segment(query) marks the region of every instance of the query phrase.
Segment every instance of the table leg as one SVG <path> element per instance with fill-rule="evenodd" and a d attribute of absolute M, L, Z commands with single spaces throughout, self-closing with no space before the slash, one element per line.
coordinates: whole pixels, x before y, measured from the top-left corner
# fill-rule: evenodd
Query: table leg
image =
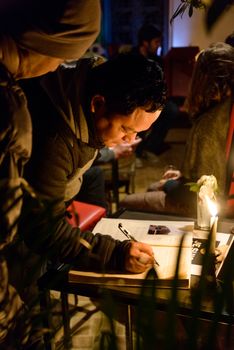
<path fill-rule="evenodd" d="M 46 329 L 50 330 L 51 328 L 51 315 L 50 308 L 51 310 L 50 303 L 50 291 L 48 290 L 41 290 L 40 293 L 40 306 L 43 317 L 42 319 L 43 321 L 43 327 Z M 47 332 L 47 333 L 44 334 L 44 339 L 45 349 L 48 350 L 53 350 L 54 348 L 54 343 L 51 334 Z"/>
<path fill-rule="evenodd" d="M 126 350 L 133 350 L 133 346 L 132 331 L 132 309 L 131 305 L 127 305 L 127 320 L 125 329 L 126 333 Z"/>
<path fill-rule="evenodd" d="M 68 299 L 68 294 L 63 292 L 61 292 L 61 296 L 62 312 L 63 323 L 64 333 L 64 341 L 63 339 L 64 348 L 69 350 L 71 349 L 72 341 L 71 337 L 70 320 L 69 306 Z"/>

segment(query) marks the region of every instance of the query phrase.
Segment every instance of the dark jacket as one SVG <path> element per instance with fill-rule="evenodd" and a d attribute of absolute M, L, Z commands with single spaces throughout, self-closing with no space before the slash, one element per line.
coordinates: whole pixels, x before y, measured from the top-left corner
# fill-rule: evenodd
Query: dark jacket
<path fill-rule="evenodd" d="M 29 333 L 29 326 L 28 319 L 22 312 L 24 307 L 17 292 L 9 283 L 5 251 L 9 245 L 13 241 L 17 231 L 17 225 L 19 217 L 21 213 L 22 201 L 23 187 L 28 185 L 22 177 L 24 165 L 30 156 L 31 150 L 31 121 L 27 106 L 25 95 L 20 87 L 2 63 L 0 63 L 0 316 L 0 347 L 3 348 L 15 349 L 19 344 L 22 345 L 26 343 Z"/>
<path fill-rule="evenodd" d="M 81 233 L 79 228 L 72 228 L 66 219 L 66 208 L 69 202 L 79 190 L 83 171 L 91 165 L 96 156 L 98 149 L 103 146 L 97 138 L 92 116 L 83 104 L 82 95 L 82 90 L 85 86 L 85 74 L 90 68 L 89 61 L 84 61 L 84 66 L 79 66 L 73 69 L 61 68 L 56 72 L 37 79 L 25 82 L 24 87 L 28 100 L 33 122 L 33 145 L 32 156 L 25 169 L 25 176 L 36 192 L 43 205 L 38 205 L 37 201 L 32 202 L 29 197 L 25 197 L 23 217 L 19 232 L 21 237 L 31 249 L 37 253 L 39 258 L 44 258 L 61 262 L 67 262 L 82 267 L 88 267 L 101 270 L 104 265 L 106 269 L 117 270 L 124 270 L 125 253 L 129 246 L 129 241 L 121 242 L 100 234 L 94 235 L 90 232 Z M 36 266 L 28 263 L 26 258 L 26 265 L 22 270 L 23 276 L 19 277 L 17 272 L 18 282 L 23 285 L 31 283 L 22 281 L 33 273 L 28 271 Z M 14 269 L 14 262 L 10 265 Z"/>
<path fill-rule="evenodd" d="M 32 131 L 30 115 L 28 110 L 25 96 L 22 90 L 4 66 L 0 64 L 0 148 L 0 233 L 0 249 L 6 244 L 10 243 L 16 233 L 17 225 L 13 225 L 19 216 L 22 200 L 17 200 L 22 195 L 22 191 L 21 187 L 24 182 L 22 178 L 24 165 L 29 158 L 31 153 L 32 141 Z"/>

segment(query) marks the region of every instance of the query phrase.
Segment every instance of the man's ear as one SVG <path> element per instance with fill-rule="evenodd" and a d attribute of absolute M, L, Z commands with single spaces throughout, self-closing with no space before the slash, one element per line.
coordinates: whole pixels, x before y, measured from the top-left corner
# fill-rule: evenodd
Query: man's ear
<path fill-rule="evenodd" d="M 91 102 L 91 112 L 97 114 L 104 112 L 105 106 L 105 100 L 104 96 L 100 95 L 96 95 L 92 97 Z"/>

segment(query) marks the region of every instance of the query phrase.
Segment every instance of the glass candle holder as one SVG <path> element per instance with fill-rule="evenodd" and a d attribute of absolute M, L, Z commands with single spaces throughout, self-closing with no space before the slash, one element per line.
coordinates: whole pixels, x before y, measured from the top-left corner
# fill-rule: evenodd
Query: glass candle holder
<path fill-rule="evenodd" d="M 210 211 L 207 204 L 206 200 L 199 197 L 199 195 L 197 195 L 197 218 L 196 227 L 201 230 L 206 230 L 207 232 L 210 228 L 210 220 L 211 216 Z"/>

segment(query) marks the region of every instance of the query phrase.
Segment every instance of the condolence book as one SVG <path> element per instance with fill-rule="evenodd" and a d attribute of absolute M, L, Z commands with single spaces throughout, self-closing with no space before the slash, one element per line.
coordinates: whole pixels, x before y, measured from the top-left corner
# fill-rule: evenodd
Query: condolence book
<path fill-rule="evenodd" d="M 202 265 L 203 257 L 205 253 L 207 241 L 207 232 L 198 230 L 194 230 L 193 234 L 192 257 L 192 265 L 191 274 L 199 276 L 202 272 Z M 217 278 L 220 278 L 222 274 L 222 269 L 224 265 L 225 260 L 233 244 L 234 240 L 234 235 L 231 233 L 227 233 L 217 232 L 216 237 L 216 256 L 217 254 L 215 269 L 215 274 Z"/>
<path fill-rule="evenodd" d="M 93 233 L 109 234 L 114 238 L 122 241 L 126 239 L 125 235 L 118 229 L 119 222 L 139 241 L 147 243 L 151 245 L 156 259 L 160 266 L 155 265 L 156 272 L 158 277 L 156 283 L 160 287 L 170 287 L 174 278 L 176 270 L 176 264 L 180 247 L 181 245 L 177 285 L 181 288 L 190 288 L 192 249 L 192 242 L 193 222 L 163 221 L 134 220 L 122 219 L 102 218 L 94 228 Z M 120 286 L 141 286 L 146 276 L 147 272 L 139 274 L 127 273 L 115 274 L 117 273 L 99 273 L 88 271 L 69 270 L 69 282 L 76 283 L 83 283 L 100 284 Z"/>

